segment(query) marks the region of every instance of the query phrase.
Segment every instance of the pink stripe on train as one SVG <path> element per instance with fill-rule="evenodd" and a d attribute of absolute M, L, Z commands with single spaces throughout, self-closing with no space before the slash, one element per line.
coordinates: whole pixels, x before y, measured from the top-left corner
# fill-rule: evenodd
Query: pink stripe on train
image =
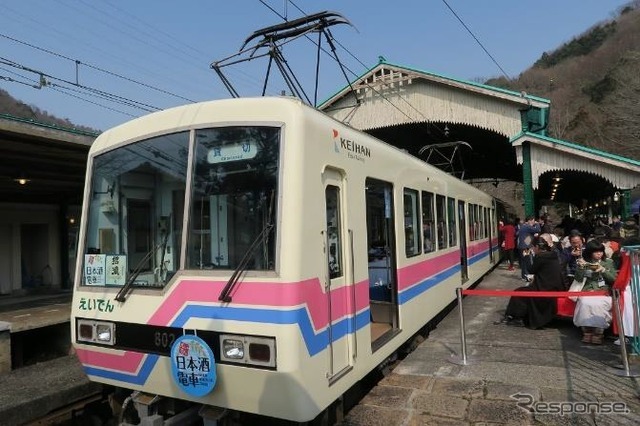
<path fill-rule="evenodd" d="M 250 282 L 239 282 L 232 294 L 233 305 L 256 305 L 269 307 L 288 308 L 306 305 L 315 330 L 323 329 L 328 323 L 328 313 L 326 295 L 320 282 L 317 278 L 314 278 L 295 283 Z M 166 299 L 149 320 L 149 324 L 164 326 L 169 325 L 180 312 L 187 303 L 208 303 L 224 307 L 223 303 L 218 301 L 218 296 L 226 283 L 219 281 L 204 281 L 184 280 L 174 287 Z M 356 305 L 354 310 L 352 304 L 353 297 L 350 293 L 350 287 L 340 287 L 331 292 L 332 301 L 336 303 L 334 310 L 334 320 L 367 308 L 369 303 L 368 294 L 368 281 L 362 281 L 356 284 Z"/>
<path fill-rule="evenodd" d="M 107 368 L 118 371 L 133 374 L 137 373 L 140 366 L 145 355 L 140 353 L 127 351 L 121 354 L 107 353 L 82 349 L 76 349 L 76 354 L 83 365 L 88 366 L 94 366 L 102 368 Z"/>

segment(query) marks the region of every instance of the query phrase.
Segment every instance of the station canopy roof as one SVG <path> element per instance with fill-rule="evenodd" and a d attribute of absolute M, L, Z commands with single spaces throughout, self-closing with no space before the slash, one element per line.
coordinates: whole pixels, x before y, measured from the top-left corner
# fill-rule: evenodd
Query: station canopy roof
<path fill-rule="evenodd" d="M 65 129 L 2 114 L 0 118 L 0 189 L 0 198 L 1 202 L 47 204 L 80 204 L 83 192 L 88 151 L 97 134 L 70 129 Z"/>

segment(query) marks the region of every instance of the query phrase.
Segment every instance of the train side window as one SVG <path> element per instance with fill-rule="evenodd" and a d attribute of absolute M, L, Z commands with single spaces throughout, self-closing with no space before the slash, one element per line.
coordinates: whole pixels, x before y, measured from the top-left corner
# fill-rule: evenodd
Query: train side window
<path fill-rule="evenodd" d="M 422 223 L 424 247 L 423 248 L 425 253 L 433 252 L 435 249 L 434 239 L 435 235 L 434 234 L 435 230 L 434 225 L 435 218 L 434 211 L 434 197 L 432 193 L 423 191 L 421 195 L 422 199 Z"/>
<path fill-rule="evenodd" d="M 448 203 L 448 209 L 449 246 L 452 247 L 457 245 L 457 237 L 456 216 L 455 199 L 450 197 L 447 199 Z"/>
<path fill-rule="evenodd" d="M 339 201 L 340 197 L 340 190 L 337 186 L 329 185 L 325 189 L 326 205 L 326 215 L 328 254 L 327 259 L 330 278 L 331 279 L 343 276 L 342 253 L 341 222 Z"/>
<path fill-rule="evenodd" d="M 491 222 L 491 209 L 487 207 L 485 209 L 486 213 L 485 218 L 485 237 L 488 238 L 490 237 L 489 225 Z"/>
<path fill-rule="evenodd" d="M 487 209 L 486 207 L 481 207 L 481 210 L 480 215 L 481 213 L 480 221 L 480 225 L 482 236 L 482 238 L 486 238 L 488 235 L 486 227 L 486 223 Z"/>
<path fill-rule="evenodd" d="M 474 203 L 473 208 L 473 232 L 476 237 L 476 240 L 480 238 L 480 227 L 478 223 L 480 219 L 480 206 Z"/>
<path fill-rule="evenodd" d="M 439 250 L 444 249 L 448 247 L 447 232 L 447 209 L 446 200 L 444 196 L 440 195 L 436 195 L 436 210 L 437 232 L 437 249 Z"/>
<path fill-rule="evenodd" d="M 406 256 L 410 257 L 418 255 L 421 253 L 421 235 L 419 223 L 419 206 L 418 191 L 411 189 L 405 189 L 403 198 L 404 204 L 404 220 L 405 242 L 405 248 Z"/>
<path fill-rule="evenodd" d="M 474 223 L 474 205 L 470 203 L 468 205 L 468 223 L 467 221 L 469 232 L 469 238 L 470 242 L 475 240 Z"/>

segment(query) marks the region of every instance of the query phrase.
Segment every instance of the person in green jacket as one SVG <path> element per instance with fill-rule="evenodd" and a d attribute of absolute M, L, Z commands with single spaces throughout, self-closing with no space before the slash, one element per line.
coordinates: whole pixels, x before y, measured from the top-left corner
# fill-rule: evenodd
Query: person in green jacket
<path fill-rule="evenodd" d="M 583 258 L 577 260 L 577 267 L 574 280 L 580 281 L 584 280 L 582 291 L 609 291 L 616 278 L 617 273 L 612 260 L 606 258 L 604 244 L 595 240 L 588 242 L 583 252 Z M 582 343 L 602 344 L 604 331 L 611 324 L 611 296 L 605 296 L 588 296 L 578 298 L 573 319 L 575 325 L 581 328 L 583 334 Z"/>

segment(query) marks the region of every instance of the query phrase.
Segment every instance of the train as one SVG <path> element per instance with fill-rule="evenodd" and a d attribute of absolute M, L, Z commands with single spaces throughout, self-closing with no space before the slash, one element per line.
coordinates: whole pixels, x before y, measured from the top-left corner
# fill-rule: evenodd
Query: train
<path fill-rule="evenodd" d="M 220 423 L 238 412 L 301 423 L 317 419 L 352 386 L 391 357 L 406 342 L 455 299 L 457 287 L 467 288 L 487 273 L 499 262 L 497 199 L 399 149 L 336 120 L 295 98 L 283 96 L 217 100 L 176 107 L 138 118 L 101 133 L 89 150 L 71 316 L 71 336 L 74 350 L 90 380 L 126 392 L 121 412 L 136 407 L 137 420 L 169 422 L 182 414 Z"/>

